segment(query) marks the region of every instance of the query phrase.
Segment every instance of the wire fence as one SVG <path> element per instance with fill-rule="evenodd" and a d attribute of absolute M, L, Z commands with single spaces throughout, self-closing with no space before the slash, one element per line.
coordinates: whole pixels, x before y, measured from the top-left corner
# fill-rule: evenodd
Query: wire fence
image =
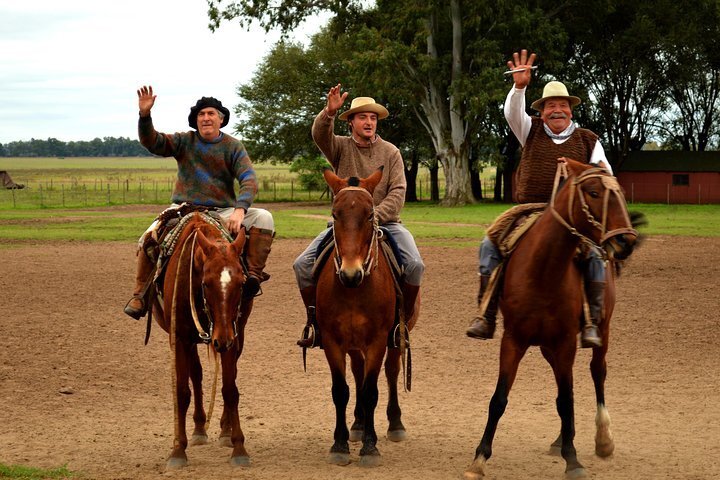
<path fill-rule="evenodd" d="M 141 181 L 120 178 L 113 180 L 105 180 L 60 182 L 51 180 L 44 182 L 24 182 L 25 188 L 0 190 L 0 209 L 67 208 L 77 208 L 133 204 L 143 204 L 162 205 L 170 203 L 175 178 L 161 180 Z M 330 201 L 331 197 L 328 189 L 306 189 L 296 180 L 281 181 L 268 180 L 260 182 L 255 202 L 281 202 Z M 429 177 L 418 177 L 416 188 L 418 200 L 431 200 L 431 186 Z M 485 181 L 483 187 L 485 198 L 492 198 L 494 185 L 492 181 Z M 440 185 L 440 199 L 444 193 L 444 185 Z"/>

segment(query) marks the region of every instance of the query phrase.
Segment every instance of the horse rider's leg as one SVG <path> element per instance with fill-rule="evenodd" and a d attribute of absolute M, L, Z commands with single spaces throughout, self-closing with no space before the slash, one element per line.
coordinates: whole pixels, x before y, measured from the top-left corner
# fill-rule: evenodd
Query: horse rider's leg
<path fill-rule="evenodd" d="M 590 319 L 586 319 L 581 334 L 581 347 L 586 348 L 596 348 L 602 346 L 602 340 L 598 326 L 602 320 L 606 281 L 605 262 L 599 252 L 594 248 L 590 248 L 587 254 L 586 262 L 584 262 L 584 285 L 590 313 Z"/>
<path fill-rule="evenodd" d="M 336 422 L 334 432 L 334 442 L 330 450 L 328 459 L 329 463 L 340 465 L 346 465 L 350 463 L 349 448 L 349 432 L 346 423 L 346 410 L 350 395 L 349 388 L 345 378 L 346 358 L 344 353 L 335 342 L 329 342 L 323 347 L 331 373 L 332 382 L 331 393 L 336 412 Z"/>
<path fill-rule="evenodd" d="M 272 215 L 267 210 L 256 208 L 250 208 L 247 212 L 243 223 L 246 227 L 249 236 L 246 252 L 246 258 L 249 274 L 244 287 L 243 295 L 247 298 L 255 296 L 259 290 L 261 282 L 268 280 L 270 276 L 264 272 L 265 265 L 270 252 L 274 236 L 274 223 Z"/>
<path fill-rule="evenodd" d="M 419 291 L 425 267 L 418 249 L 412 235 L 402 224 L 395 222 L 390 222 L 383 225 L 390 233 L 398 248 L 401 258 L 404 274 L 404 280 L 402 285 L 403 301 L 403 305 L 406 321 L 410 324 L 414 324 L 414 318 Z"/>
<path fill-rule="evenodd" d="M 137 253 L 137 260 L 135 284 L 131 298 L 124 308 L 124 313 L 137 320 L 146 315 L 149 307 L 147 293 L 150 287 L 151 278 L 154 272 L 155 262 L 148 254 L 148 252 L 155 253 L 157 245 L 148 232 L 145 232 L 141 238 Z"/>
<path fill-rule="evenodd" d="M 501 255 L 498 249 L 488 237 L 485 237 L 481 243 L 480 252 L 479 250 L 480 264 L 479 270 L 480 276 L 480 285 L 477 300 L 479 311 L 479 315 L 473 319 L 471 324 L 466 332 L 467 336 L 474 338 L 489 339 L 493 338 L 496 326 L 496 320 L 498 308 L 498 300 L 500 288 L 495 287 L 483 313 L 482 308 L 483 298 L 487 290 L 492 273 L 497 267 L 502 259 Z"/>
<path fill-rule="evenodd" d="M 596 454 L 601 457 L 608 457 L 614 452 L 614 442 L 610 426 L 610 418 L 609 413 L 605 405 L 605 396 L 604 387 L 607 371 L 606 355 L 608 348 L 607 342 L 604 342 L 603 346 L 593 350 L 590 366 L 591 374 L 595 388 L 597 408 L 595 420 L 596 425 L 595 448 Z"/>
<path fill-rule="evenodd" d="M 193 393 L 192 397 L 194 405 L 193 419 L 194 423 L 194 430 L 190 441 L 190 445 L 202 445 L 207 444 L 208 439 L 205 425 L 207 419 L 203 404 L 203 391 L 202 386 L 203 372 L 198 353 L 197 348 L 191 348 L 189 352 L 189 372 Z"/>
<path fill-rule="evenodd" d="M 388 386 L 388 403 L 386 412 L 388 420 L 388 425 L 387 438 L 392 441 L 398 442 L 406 439 L 406 430 L 402 422 L 401 417 L 402 413 L 399 405 L 398 392 L 398 380 L 401 366 L 400 357 L 400 348 L 388 348 L 385 363 L 385 373 Z"/>
<path fill-rule="evenodd" d="M 187 465 L 187 459 L 186 450 L 188 443 L 186 428 L 186 417 L 190 402 L 191 396 L 189 381 L 189 375 L 190 349 L 195 349 L 196 345 L 177 340 L 175 344 L 175 378 L 176 382 L 174 395 L 176 404 L 175 415 L 175 428 L 173 448 L 166 464 L 167 469 L 181 468 Z"/>
<path fill-rule="evenodd" d="M 326 229 L 317 236 L 304 251 L 298 256 L 293 265 L 298 285 L 305 307 L 307 315 L 307 321 L 297 345 L 304 348 L 322 347 L 322 343 L 321 336 L 315 316 L 316 294 L 316 288 L 315 281 L 312 277 L 312 272 L 316 257 L 317 250 L 321 242 L 330 229 Z"/>
<path fill-rule="evenodd" d="M 561 420 L 561 436 L 562 440 L 561 453 L 566 462 L 565 478 L 582 478 L 586 476 L 584 468 L 578 460 L 574 442 L 575 431 L 574 418 L 573 375 L 572 371 L 575 354 L 575 342 L 571 345 L 561 346 L 561 350 L 556 352 L 557 358 L 553 365 L 553 369 L 558 389 L 558 395 L 556 401 L 557 410 Z"/>
<path fill-rule="evenodd" d="M 377 436 L 375 428 L 374 417 L 378 401 L 378 380 L 386 350 L 386 337 L 379 338 L 365 351 L 365 376 L 361 392 L 361 401 L 365 415 L 365 419 L 363 437 L 362 441 L 363 445 L 359 453 L 360 457 L 359 465 L 365 467 L 373 467 L 380 464 L 380 454 L 377 448 Z"/>
<path fill-rule="evenodd" d="M 236 466 L 248 466 L 250 463 L 250 459 L 244 445 L 245 439 L 244 434 L 241 428 L 239 417 L 239 392 L 236 384 L 237 370 L 237 363 L 242 350 L 243 338 L 239 333 L 234 346 L 221 354 L 222 376 L 222 393 L 224 404 L 224 415 L 231 431 L 230 438 L 233 448 L 230 460 L 231 465 Z"/>
<path fill-rule="evenodd" d="M 518 345 L 514 340 L 507 336 L 503 336 L 501 344 L 500 357 L 500 367 L 498 379 L 495 391 L 491 399 L 489 407 L 488 418 L 482 439 L 476 450 L 474 461 L 464 473 L 464 480 L 478 480 L 484 477 L 486 463 L 492 455 L 492 445 L 498 424 L 506 408 L 508 401 L 508 396 L 516 376 L 519 364 L 527 349 L 528 345 Z"/>
<path fill-rule="evenodd" d="M 352 442 L 358 442 L 362 439 L 364 420 L 364 413 L 361 402 L 360 394 L 360 390 L 364 380 L 365 364 L 364 358 L 362 354 L 358 349 L 349 351 L 351 369 L 354 379 L 355 385 L 356 399 L 354 411 L 354 420 L 350 430 L 350 436 L 349 440 Z"/>

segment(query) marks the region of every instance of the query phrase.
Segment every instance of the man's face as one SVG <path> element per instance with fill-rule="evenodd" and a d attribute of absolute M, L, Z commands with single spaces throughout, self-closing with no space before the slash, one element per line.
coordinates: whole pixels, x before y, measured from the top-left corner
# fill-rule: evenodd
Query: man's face
<path fill-rule="evenodd" d="M 222 121 L 221 117 L 216 109 L 212 107 L 205 107 L 197 113 L 197 121 L 198 131 L 202 138 L 208 141 L 213 140 L 219 136 L 220 132 L 220 128 Z"/>
<path fill-rule="evenodd" d="M 358 137 L 358 139 L 368 142 L 375 138 L 377 123 L 377 114 L 370 112 L 360 112 L 353 115 L 349 121 L 352 127 L 352 133 Z"/>
<path fill-rule="evenodd" d="M 544 102 L 541 117 L 553 133 L 559 134 L 563 131 L 570 125 L 572 117 L 572 110 L 568 100 L 563 98 L 550 98 Z"/>

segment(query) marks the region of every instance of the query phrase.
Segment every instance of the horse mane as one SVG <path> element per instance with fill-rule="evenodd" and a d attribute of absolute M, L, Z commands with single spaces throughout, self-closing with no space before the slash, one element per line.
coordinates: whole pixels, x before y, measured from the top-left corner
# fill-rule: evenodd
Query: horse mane
<path fill-rule="evenodd" d="M 357 177 L 352 177 L 348 178 L 348 186 L 352 186 L 356 187 L 360 185 L 360 179 Z"/>

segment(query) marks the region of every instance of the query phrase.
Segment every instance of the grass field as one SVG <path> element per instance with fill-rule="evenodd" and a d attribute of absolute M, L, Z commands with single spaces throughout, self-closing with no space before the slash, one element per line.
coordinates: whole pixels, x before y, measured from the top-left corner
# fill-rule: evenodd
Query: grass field
<path fill-rule="evenodd" d="M 0 190 L 0 242 L 6 245 L 20 241 L 126 241 L 136 239 L 168 203 L 176 169 L 174 159 L 146 158 L 0 158 L 0 170 L 9 170 L 15 182 L 27 184 L 28 188 L 21 190 Z M 323 192 L 310 192 L 294 189 L 296 177 L 285 165 L 260 164 L 256 167 L 262 188 L 256 206 L 268 205 L 275 218 L 278 238 L 311 238 L 325 226 L 330 210 L 328 197 L 321 197 Z M 406 205 L 402 215 L 403 221 L 421 243 L 443 242 L 451 239 L 476 243 L 496 216 L 510 205 L 486 203 L 461 207 L 442 207 L 426 201 Z M 644 212 L 650 221 L 643 233 L 691 236 L 720 236 L 720 205 L 687 205 L 633 204 L 630 209 Z M 156 204 L 156 209 L 112 208 L 124 204 Z M 291 204 L 273 206 L 271 202 L 291 200 Z M 427 171 L 418 174 L 422 184 L 428 177 Z"/>

